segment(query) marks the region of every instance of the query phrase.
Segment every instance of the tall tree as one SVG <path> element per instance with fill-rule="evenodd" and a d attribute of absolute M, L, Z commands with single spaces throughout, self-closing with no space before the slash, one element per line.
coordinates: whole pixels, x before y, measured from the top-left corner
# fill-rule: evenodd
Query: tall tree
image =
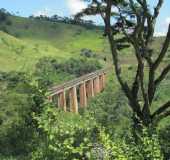
<path fill-rule="evenodd" d="M 170 64 L 167 65 L 157 77 L 156 73 L 166 55 L 170 42 L 170 25 L 165 39 L 165 40 L 160 51 L 158 55 L 153 54 L 153 49 L 151 48 L 151 44 L 154 39 L 155 24 L 161 8 L 165 0 L 155 0 L 155 7 L 151 10 L 147 0 L 88 0 L 89 6 L 81 12 L 77 14 L 75 18 L 79 18 L 85 15 L 100 15 L 104 21 L 105 27 L 105 31 L 104 35 L 108 37 L 108 42 L 109 40 L 112 55 L 115 72 L 117 79 L 121 86 L 121 87 L 129 101 L 129 105 L 132 110 L 134 114 L 134 121 L 137 125 L 141 124 L 147 127 L 151 126 L 157 123 L 164 118 L 170 116 L 170 100 L 161 105 L 156 111 L 152 112 L 152 105 L 154 100 L 155 94 L 161 82 L 165 79 L 167 75 L 170 71 Z M 134 77 L 133 82 L 129 83 L 123 77 L 121 70 L 121 65 L 119 59 L 122 54 L 120 54 L 120 50 L 128 46 L 132 46 L 134 50 L 134 55 L 136 58 L 136 72 Z M 140 98 L 140 92 L 142 96 L 142 103 L 138 101 Z M 149 66 L 149 71 L 145 71 L 145 66 Z M 144 81 L 147 79 L 147 82 Z"/>

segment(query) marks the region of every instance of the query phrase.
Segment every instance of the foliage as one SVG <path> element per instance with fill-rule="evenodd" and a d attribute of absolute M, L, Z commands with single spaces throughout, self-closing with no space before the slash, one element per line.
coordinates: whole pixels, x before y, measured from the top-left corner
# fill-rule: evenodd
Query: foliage
<path fill-rule="evenodd" d="M 37 160 L 84 159 L 96 160 L 99 159 L 110 160 L 115 159 L 122 160 L 162 160 L 159 143 L 156 134 L 144 130 L 140 138 L 140 143 L 135 144 L 134 137 L 130 135 L 130 121 L 131 113 L 127 107 L 127 100 L 115 81 L 111 81 L 104 92 L 91 100 L 88 107 L 88 111 L 81 115 L 74 115 L 71 113 L 65 113 L 55 108 L 51 105 L 42 105 L 45 98 L 42 94 L 43 89 L 55 82 L 57 84 L 101 68 L 101 66 L 95 59 L 87 57 L 98 57 L 96 55 L 109 47 L 104 45 L 105 43 L 104 39 L 97 35 L 102 32 L 98 29 L 95 31 L 87 30 L 83 27 L 60 23 L 53 23 L 46 21 L 10 16 L 12 24 L 8 21 L 1 27 L 12 35 L 0 32 L 0 43 L 1 47 L 0 52 L 1 70 L 9 71 L 10 70 L 18 70 L 35 72 L 35 75 L 39 83 L 38 87 L 34 86 L 29 78 L 25 74 L 13 72 L 0 74 L 0 155 L 0 159 L 5 160 L 23 160 L 28 159 Z M 161 130 L 160 136 L 162 149 L 168 159 L 169 157 L 169 129 Z M 86 58 L 72 58 L 80 55 L 81 49 Z M 167 97 L 160 91 L 156 98 Z M 127 62 L 131 64 L 130 56 L 126 56 Z M 121 49 L 123 46 L 118 43 L 117 48 Z M 45 56 L 50 56 L 55 58 L 41 58 Z M 161 44 L 164 39 L 162 39 L 156 42 Z M 83 51 L 82 48 L 90 48 L 88 49 Z M 165 92 L 169 93 L 168 87 Z M 91 55 L 91 50 L 95 55 Z M 127 138 L 129 134 L 131 138 Z M 69 19 L 65 18 L 66 22 Z M 33 120 L 32 115 L 35 117 Z"/>
<path fill-rule="evenodd" d="M 104 126 L 107 132 L 113 137 L 117 135 L 119 135 L 119 137 L 124 136 L 127 134 L 128 134 L 131 123 L 131 119 L 130 121 L 132 115 L 131 111 L 128 109 L 127 104 L 127 100 L 124 95 L 123 93 L 116 84 L 112 77 L 109 77 L 109 80 L 105 89 L 102 94 L 97 95 L 95 98 L 91 99 L 87 108 L 87 112 L 89 112 L 96 120 L 100 125 Z"/>
<path fill-rule="evenodd" d="M 71 79 L 75 77 L 74 76 L 69 74 L 70 73 L 65 73 L 58 69 L 60 68 L 57 68 L 61 65 L 59 63 L 56 59 L 50 58 L 45 57 L 45 58 L 40 59 L 38 63 L 37 62 L 36 67 L 34 75 L 35 76 L 39 86 L 39 88 L 44 89 L 46 90 L 49 86 L 55 83 L 55 84 L 59 84 L 60 83 Z"/>
<path fill-rule="evenodd" d="M 104 29 L 103 28 L 102 26 L 97 26 L 93 23 L 94 22 L 90 20 L 78 19 L 77 20 L 73 18 L 67 17 L 61 17 L 57 15 L 54 15 L 50 17 L 42 15 L 38 16 L 33 16 L 33 15 L 29 17 L 31 19 L 44 20 L 44 21 L 57 22 L 68 24 L 78 25 L 84 27 L 88 29 L 95 29 L 100 27 L 100 29 Z"/>
<path fill-rule="evenodd" d="M 7 26 L 11 26 L 12 24 L 11 20 L 9 18 L 9 13 L 4 9 L 0 9 L 0 30 L 4 31 L 4 32 L 8 33 L 8 30 L 6 26 L 7 24 Z"/>
<path fill-rule="evenodd" d="M 169 137 L 170 133 L 170 126 L 168 125 L 166 126 L 161 129 L 160 128 L 159 135 L 160 141 L 162 150 L 165 156 L 165 159 L 169 159 L 170 157 L 170 135 Z"/>
<path fill-rule="evenodd" d="M 93 51 L 85 48 L 84 47 L 81 51 L 81 54 L 79 55 L 84 56 L 88 58 L 93 57 L 97 56 L 94 54 L 96 53 L 91 52 Z"/>
<path fill-rule="evenodd" d="M 153 133 L 153 131 L 148 130 L 148 128 L 143 127 L 142 133 L 140 137 L 140 143 L 139 143 L 135 145 L 134 140 L 127 144 L 129 144 L 129 149 L 131 153 L 131 154 L 128 155 L 129 159 L 135 160 L 136 159 L 143 160 L 147 159 L 148 160 L 163 160 L 163 154 L 162 154 L 160 145 L 158 137 L 156 133 Z M 129 152 L 128 149 L 127 151 Z"/>
<path fill-rule="evenodd" d="M 93 72 L 102 68 L 101 64 L 95 59 L 91 58 L 90 59 L 86 58 L 74 59 L 76 58 L 72 58 L 65 62 L 66 63 L 61 64 L 61 70 L 68 73 L 76 75 L 78 77 L 86 74 L 89 73 Z"/>
<path fill-rule="evenodd" d="M 38 117 L 34 117 L 38 122 L 39 128 L 43 131 L 44 135 L 43 141 L 39 148 L 32 154 L 33 156 L 33 160 L 50 159 L 56 160 L 79 159 L 87 159 L 90 155 L 90 149 L 91 151 L 93 141 L 95 141 L 96 137 L 95 138 L 96 127 L 97 127 L 94 119 L 89 117 L 81 117 L 80 115 L 76 115 L 71 113 L 65 113 L 62 111 L 58 110 L 55 108 L 51 108 L 51 106 L 45 108 L 44 112 Z"/>
<path fill-rule="evenodd" d="M 43 97 L 37 88 L 32 85 L 31 84 L 30 80 L 22 73 L 15 73 L 10 72 L 12 73 L 1 73 L 0 76 L 1 77 L 0 84 L 1 91 L 0 96 L 1 96 L 0 103 L 0 149 L 1 147 L 0 153 L 4 155 L 16 155 L 23 154 L 21 155 L 28 154 L 34 147 L 34 143 L 33 141 L 36 136 L 35 128 L 35 124 L 33 121 L 31 114 L 34 112 L 37 114 L 41 112 L 41 105 L 43 102 Z"/>
<path fill-rule="evenodd" d="M 5 22 L 3 21 L 7 21 L 8 17 L 8 15 L 4 9 L 0 9 L 0 23 Z"/>
<path fill-rule="evenodd" d="M 55 83 L 56 84 L 58 84 L 62 82 L 67 81 L 74 78 L 74 77 L 78 77 L 85 74 L 90 73 L 97 70 L 101 68 L 101 64 L 96 60 L 91 58 L 90 59 L 84 58 L 71 58 L 63 62 L 58 62 L 56 59 L 52 58 L 46 57 L 41 59 L 40 60 L 36 65 L 35 78 L 36 76 L 40 87 L 40 88 L 44 88 L 49 86 Z"/>
<path fill-rule="evenodd" d="M 105 28 L 104 32 L 104 36 L 106 36 L 111 49 L 113 64 L 114 64 L 115 74 L 120 85 L 122 89 L 128 100 L 129 106 L 132 110 L 136 118 L 134 118 L 134 123 L 138 124 L 143 123 L 143 126 L 148 126 L 158 124 L 161 120 L 170 116 L 170 101 L 166 100 L 163 105 L 161 104 L 157 110 L 152 113 L 152 104 L 154 101 L 155 95 L 160 85 L 170 72 L 170 63 L 166 64 L 160 72 L 158 76 L 155 75 L 159 72 L 159 69 L 162 65 L 163 60 L 167 55 L 170 42 L 170 24 L 164 41 L 156 56 L 154 53 L 153 55 L 154 49 L 152 45 L 153 43 L 156 24 L 156 21 L 160 13 L 160 10 L 164 3 L 164 0 L 159 0 L 152 6 L 154 7 L 149 7 L 149 2 L 145 0 L 145 1 L 132 0 L 128 1 L 124 0 L 117 1 L 107 0 L 109 1 L 101 0 L 89 0 L 91 1 L 83 0 L 88 2 L 89 4 L 86 8 L 75 16 L 76 19 L 79 19 L 83 16 L 95 15 L 99 15 L 103 19 Z M 122 55 L 120 51 L 124 48 L 128 48 L 129 47 L 133 47 L 133 57 L 136 58 L 136 70 L 134 74 L 133 79 L 129 83 L 124 76 L 125 75 L 122 71 L 122 65 L 119 60 Z M 148 70 L 144 69 L 149 66 Z M 112 10 L 113 7 L 117 10 Z"/>
<path fill-rule="evenodd" d="M 93 160 L 99 159 L 110 160 L 114 159 L 119 160 L 163 160 L 157 136 L 154 134 L 150 135 L 147 130 L 143 130 L 143 134 L 141 135 L 140 144 L 135 144 L 133 137 L 128 141 L 124 139 L 120 138 L 113 141 L 109 134 L 106 133 L 104 128 L 95 122 L 95 119 L 87 114 L 83 116 L 77 115 L 70 113 L 65 113 L 62 111 L 52 107 L 50 105 L 45 108 L 43 113 L 39 116 L 34 118 L 38 121 L 39 130 L 41 130 L 42 140 L 40 144 L 38 149 L 32 153 L 32 160 L 50 159 L 59 160 L 86 159 Z"/>
<path fill-rule="evenodd" d="M 128 143 L 123 139 L 121 139 L 119 138 L 114 141 L 112 141 L 109 135 L 104 132 L 101 132 L 101 136 L 100 136 L 102 144 L 105 149 L 105 154 L 104 160 L 110 160 L 114 159 L 119 160 L 157 160 L 163 160 L 163 157 L 161 152 L 160 147 L 158 140 L 158 137 L 154 134 L 151 135 L 153 136 L 149 136 L 148 132 L 145 128 L 143 131 L 143 133 L 141 136 L 141 140 L 140 144 L 136 144 L 134 141 L 133 136 L 131 139 Z"/>

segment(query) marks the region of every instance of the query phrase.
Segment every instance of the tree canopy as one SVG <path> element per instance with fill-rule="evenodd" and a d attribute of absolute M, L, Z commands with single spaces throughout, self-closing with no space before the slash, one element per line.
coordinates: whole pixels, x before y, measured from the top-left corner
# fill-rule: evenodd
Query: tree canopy
<path fill-rule="evenodd" d="M 105 26 L 104 35 L 108 37 L 109 42 L 113 59 L 116 76 L 121 86 L 121 87 L 129 101 L 129 105 L 133 112 L 135 118 L 135 122 L 140 123 L 146 126 L 149 126 L 153 124 L 157 124 L 160 120 L 170 115 L 170 100 L 161 105 L 157 110 L 153 112 L 152 106 L 157 90 L 161 83 L 166 77 L 170 71 L 170 64 L 166 64 L 166 65 L 161 71 L 161 73 L 158 73 L 158 68 L 160 68 L 165 57 L 170 43 L 170 25 L 166 37 L 161 49 L 160 48 L 159 54 L 155 55 L 151 44 L 153 43 L 154 39 L 155 24 L 160 12 L 160 10 L 164 2 L 164 0 L 155 1 L 155 5 L 152 9 L 147 0 L 88 0 L 89 6 L 81 12 L 76 15 L 75 18 L 80 18 L 86 15 L 99 15 L 102 17 Z M 136 59 L 136 72 L 134 76 L 133 82 L 128 82 L 123 76 L 121 70 L 121 65 L 119 61 L 119 57 L 121 56 L 120 51 L 121 49 L 132 46 L 134 50 L 134 56 Z M 149 67 L 148 71 L 146 71 L 145 67 Z M 142 94 L 142 102 L 139 100 Z"/>

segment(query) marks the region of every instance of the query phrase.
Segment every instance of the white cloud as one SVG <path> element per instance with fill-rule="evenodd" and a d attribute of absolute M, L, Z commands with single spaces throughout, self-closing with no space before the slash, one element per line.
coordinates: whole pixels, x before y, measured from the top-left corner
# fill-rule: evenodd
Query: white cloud
<path fill-rule="evenodd" d="M 167 17 L 165 21 L 166 25 L 169 25 L 170 23 L 170 17 Z"/>
<path fill-rule="evenodd" d="M 161 37 L 166 35 L 166 33 L 164 32 L 155 32 L 154 35 L 156 37 Z"/>
<path fill-rule="evenodd" d="M 170 24 L 170 17 L 166 17 L 163 21 L 158 21 L 156 27 L 156 31 L 154 35 L 158 37 L 161 36 L 166 36 L 169 24 Z"/>
<path fill-rule="evenodd" d="M 67 0 L 68 7 L 72 15 L 74 15 L 79 12 L 83 9 L 87 7 L 86 3 L 81 0 Z"/>
<path fill-rule="evenodd" d="M 53 10 L 46 7 L 46 8 L 43 9 L 35 12 L 34 14 L 33 12 L 33 16 L 40 16 L 40 15 L 49 17 L 55 14 L 55 12 Z"/>

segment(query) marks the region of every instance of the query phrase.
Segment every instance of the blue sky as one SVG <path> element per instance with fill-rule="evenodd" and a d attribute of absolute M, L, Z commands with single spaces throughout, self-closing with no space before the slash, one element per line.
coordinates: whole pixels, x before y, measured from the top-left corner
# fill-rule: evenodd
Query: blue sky
<path fill-rule="evenodd" d="M 69 16 L 74 14 L 79 11 L 81 11 L 79 10 L 85 7 L 85 6 L 84 2 L 81 2 L 81 0 L 0 0 L 0 8 L 4 8 L 13 13 L 19 12 L 19 15 L 26 17 L 33 14 L 34 15 L 38 15 L 42 14 L 49 15 L 57 14 L 63 16 Z M 170 23 L 170 0 L 165 0 L 165 2 L 162 9 L 161 8 L 161 13 L 158 19 L 157 25 L 156 28 L 157 35 L 161 35 L 166 33 L 167 31 L 168 23 Z M 157 2 L 157 0 L 147 0 L 152 4 L 156 4 Z M 100 19 L 97 19 L 98 22 L 100 22 Z"/>

